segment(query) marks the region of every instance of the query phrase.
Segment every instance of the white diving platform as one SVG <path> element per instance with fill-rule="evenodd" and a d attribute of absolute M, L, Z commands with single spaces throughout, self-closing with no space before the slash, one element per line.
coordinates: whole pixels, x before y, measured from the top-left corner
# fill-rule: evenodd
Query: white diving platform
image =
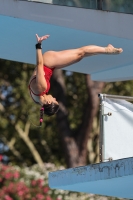
<path fill-rule="evenodd" d="M 95 194 L 105 196 L 117 197 L 120 198 L 133 199 L 133 157 L 129 158 L 123 159 L 113 161 L 95 164 L 73 168 L 52 172 L 49 173 L 49 184 L 50 188 L 55 189 L 59 189 L 72 191 L 79 192 Z"/>
<path fill-rule="evenodd" d="M 80 8 L 63 6 L 33 2 L 32 1 L 10 0 L 0 0 L 0 50 L 0 58 L 3 59 L 33 64 L 36 64 L 35 45 L 36 41 L 35 34 L 38 33 L 39 35 L 50 34 L 50 38 L 43 43 L 43 51 L 53 50 L 58 51 L 66 49 L 77 48 L 82 46 L 91 45 L 107 46 L 110 43 L 116 47 L 122 47 L 124 51 L 121 55 L 101 55 L 89 57 L 84 59 L 80 62 L 65 68 L 67 70 L 91 75 L 92 80 L 110 82 L 110 81 L 133 80 L 133 15 L 131 14 L 120 13 Z"/>

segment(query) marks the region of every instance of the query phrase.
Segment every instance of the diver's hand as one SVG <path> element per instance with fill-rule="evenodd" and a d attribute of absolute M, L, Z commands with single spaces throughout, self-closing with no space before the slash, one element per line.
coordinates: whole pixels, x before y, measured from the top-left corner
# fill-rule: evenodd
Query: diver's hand
<path fill-rule="evenodd" d="M 40 37 L 37 35 L 39 34 L 36 34 L 37 42 L 40 43 L 44 40 L 45 40 L 51 35 L 47 35 Z"/>

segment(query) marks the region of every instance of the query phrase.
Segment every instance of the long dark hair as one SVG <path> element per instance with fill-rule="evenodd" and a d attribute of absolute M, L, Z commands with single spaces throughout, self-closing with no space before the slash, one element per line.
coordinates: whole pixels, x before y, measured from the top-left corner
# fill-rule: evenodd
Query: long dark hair
<path fill-rule="evenodd" d="M 44 104 L 40 110 L 40 127 L 42 125 L 43 119 L 43 115 L 45 114 L 49 116 L 53 115 L 58 112 L 59 108 L 59 105 L 52 102 L 51 104 Z"/>

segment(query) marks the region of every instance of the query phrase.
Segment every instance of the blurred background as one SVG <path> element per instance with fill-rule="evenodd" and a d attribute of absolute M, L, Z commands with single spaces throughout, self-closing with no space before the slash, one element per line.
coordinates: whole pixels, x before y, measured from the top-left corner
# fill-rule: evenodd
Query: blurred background
<path fill-rule="evenodd" d="M 29 181 L 27 187 L 33 186 L 40 189 L 39 183 L 40 185 L 46 179 L 45 184 L 43 183 L 47 189 L 39 191 L 42 195 L 42 199 L 46 199 L 47 196 L 51 199 L 61 200 L 66 199 L 91 199 L 89 198 L 95 199 L 99 198 L 103 199 L 106 198 L 88 194 L 87 197 L 84 193 L 79 197 L 77 196 L 81 194 L 71 193 L 64 193 L 51 190 L 48 187 L 47 175 L 49 171 L 86 165 L 99 162 L 99 103 L 98 93 L 116 94 L 118 95 L 133 96 L 133 81 L 113 82 L 109 83 L 92 81 L 90 75 L 83 74 L 60 70 L 55 70 L 51 82 L 51 89 L 50 93 L 59 101 L 60 109 L 56 115 L 51 117 L 44 116 L 44 121 L 42 127 L 37 127 L 39 124 L 40 106 L 35 104 L 31 99 L 28 92 L 28 87 L 29 77 L 36 66 L 1 59 L 0 62 L 0 139 L 0 160 L 1 164 L 0 187 L 0 194 L 5 191 L 11 199 L 40 199 L 33 193 L 34 198 L 32 198 L 32 192 L 26 192 L 29 196 L 18 195 L 18 197 L 14 197 L 17 193 L 16 191 L 11 195 L 12 188 L 4 190 L 5 184 L 18 184 L 23 178 L 25 185 L 28 179 Z M 38 180 L 38 179 L 43 181 L 33 183 L 33 180 Z M 13 174 L 18 171 L 18 176 Z M 35 173 L 39 173 L 40 174 L 36 177 Z M 78 195 L 72 198 L 71 195 Z M 6 168 L 3 169 L 3 163 Z M 11 172 L 9 177 L 7 173 Z M 0 199 L 6 199 L 4 196 Z M 28 174 L 25 170 L 29 170 Z M 45 178 L 43 177 L 46 172 Z M 35 170 L 37 172 L 31 172 Z"/>

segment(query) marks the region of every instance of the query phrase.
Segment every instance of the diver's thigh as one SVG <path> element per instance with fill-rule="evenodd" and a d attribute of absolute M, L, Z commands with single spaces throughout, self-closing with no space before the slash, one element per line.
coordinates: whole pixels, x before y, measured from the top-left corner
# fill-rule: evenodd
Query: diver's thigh
<path fill-rule="evenodd" d="M 79 61 L 81 58 L 81 56 L 80 49 L 70 49 L 72 50 L 57 51 L 59 52 L 53 51 L 49 51 L 43 54 L 43 61 L 45 66 L 52 68 L 56 67 L 59 68 L 65 67 L 69 65 Z"/>

